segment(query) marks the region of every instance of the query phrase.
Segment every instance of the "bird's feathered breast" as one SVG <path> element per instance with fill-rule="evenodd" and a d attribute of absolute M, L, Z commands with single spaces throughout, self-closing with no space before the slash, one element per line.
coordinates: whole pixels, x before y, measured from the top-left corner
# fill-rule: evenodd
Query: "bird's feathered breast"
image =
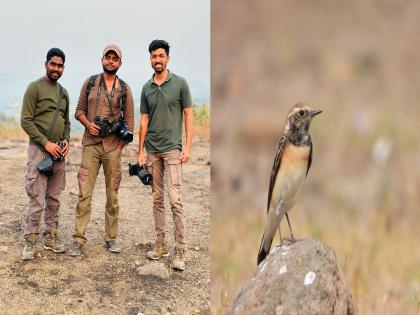
<path fill-rule="evenodd" d="M 306 168 L 306 176 L 308 172 L 311 165 L 312 155 L 312 145 L 311 140 L 304 145 L 297 146 L 290 141 L 286 135 L 284 135 L 279 140 L 274 161 L 271 175 L 268 195 L 267 212 L 269 211 L 273 193 L 273 191 L 280 168 L 283 162 L 283 167 L 292 169 L 301 165 Z"/>

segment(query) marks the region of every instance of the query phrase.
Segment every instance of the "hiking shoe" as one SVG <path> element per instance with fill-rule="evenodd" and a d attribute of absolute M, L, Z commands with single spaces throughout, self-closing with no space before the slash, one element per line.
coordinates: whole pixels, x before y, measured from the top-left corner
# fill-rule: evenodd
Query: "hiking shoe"
<path fill-rule="evenodd" d="M 75 241 L 68 246 L 68 255 L 71 256 L 79 256 L 81 253 L 81 249 L 83 245 L 79 242 Z"/>
<path fill-rule="evenodd" d="M 119 253 L 121 252 L 121 248 L 119 246 L 114 240 L 109 240 L 111 241 L 106 241 L 106 245 L 105 245 L 107 250 L 114 253 Z"/>
<path fill-rule="evenodd" d="M 58 229 L 54 228 L 49 231 L 44 232 L 44 248 L 52 251 L 56 253 L 64 253 L 66 249 L 63 243 L 59 237 L 58 234 Z"/>
<path fill-rule="evenodd" d="M 169 255 L 165 241 L 163 232 L 162 234 L 157 235 L 156 241 L 154 245 L 154 249 L 146 253 L 146 257 L 149 259 L 156 260 L 160 259 L 162 257 L 167 256 Z"/>
<path fill-rule="evenodd" d="M 36 246 L 37 239 L 37 235 L 35 234 L 29 234 L 25 239 L 25 245 L 23 250 L 21 259 L 25 261 L 34 259 L 35 255 L 37 251 Z"/>
<path fill-rule="evenodd" d="M 180 247 L 178 247 L 176 246 L 174 250 L 174 255 L 172 263 L 172 267 L 173 269 L 182 271 L 185 270 L 185 249 Z"/>

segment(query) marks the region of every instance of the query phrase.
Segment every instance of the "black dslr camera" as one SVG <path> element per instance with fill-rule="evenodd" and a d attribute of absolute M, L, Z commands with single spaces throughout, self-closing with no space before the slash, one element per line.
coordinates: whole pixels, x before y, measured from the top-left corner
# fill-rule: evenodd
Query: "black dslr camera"
<path fill-rule="evenodd" d="M 129 175 L 131 176 L 135 175 L 139 177 L 140 181 L 145 185 L 152 185 L 152 183 L 153 179 L 151 174 L 149 172 L 144 165 L 134 164 L 133 166 L 130 162 L 129 164 Z"/>
<path fill-rule="evenodd" d="M 119 118 L 119 119 L 113 122 L 111 127 L 111 131 L 117 135 L 118 137 L 122 139 L 125 144 L 127 144 L 133 141 L 133 134 L 129 129 L 125 121 L 121 118 Z"/>
<path fill-rule="evenodd" d="M 108 118 L 104 118 L 103 120 L 100 120 L 99 116 L 96 116 L 94 120 L 95 124 L 100 127 L 99 135 L 102 139 L 108 136 L 112 133 L 116 134 L 119 138 L 121 138 L 125 144 L 127 144 L 133 141 L 133 134 L 129 129 L 127 125 L 123 119 L 121 118 L 113 122 L 110 122 Z"/>
<path fill-rule="evenodd" d="M 96 116 L 94 120 L 95 126 L 96 124 L 99 128 L 100 126 L 99 136 L 102 138 L 104 138 L 110 135 L 111 133 L 111 124 L 108 118 L 104 118 L 103 120 L 100 120 L 99 116 Z"/>
<path fill-rule="evenodd" d="M 45 157 L 42 161 L 38 163 L 36 167 L 39 172 L 47 177 L 51 177 L 53 174 L 53 168 L 54 162 L 63 162 L 65 159 L 64 155 L 61 154 L 58 158 L 54 158 L 49 154 L 45 151 Z M 65 146 L 61 143 L 57 144 L 59 145 L 61 149 Z"/>
<path fill-rule="evenodd" d="M 42 161 L 38 163 L 36 167 L 39 172 L 47 177 L 51 177 L 53 174 L 53 169 L 54 161 L 50 155 L 46 153 L 46 157 Z"/>

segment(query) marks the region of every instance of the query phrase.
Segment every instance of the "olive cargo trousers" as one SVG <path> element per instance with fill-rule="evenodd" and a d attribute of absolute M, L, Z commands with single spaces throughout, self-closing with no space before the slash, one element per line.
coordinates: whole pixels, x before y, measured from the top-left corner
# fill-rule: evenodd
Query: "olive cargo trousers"
<path fill-rule="evenodd" d="M 105 240 L 107 241 L 115 239 L 117 235 L 119 211 L 118 196 L 118 191 L 120 184 L 122 172 L 121 171 L 121 159 L 118 148 L 106 153 L 101 142 L 97 144 L 91 145 L 83 146 L 82 161 L 78 174 L 79 194 L 79 200 L 76 207 L 75 222 L 75 231 L 73 235 L 74 239 L 82 244 L 86 242 L 85 232 L 91 216 L 91 200 L 98 173 L 101 165 L 103 166 L 106 186 L 106 197 L 107 199 L 105 213 Z"/>

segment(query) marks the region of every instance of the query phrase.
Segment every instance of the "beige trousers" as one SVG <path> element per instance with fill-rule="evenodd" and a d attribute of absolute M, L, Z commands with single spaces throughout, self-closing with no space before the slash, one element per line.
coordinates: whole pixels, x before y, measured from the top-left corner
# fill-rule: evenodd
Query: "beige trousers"
<path fill-rule="evenodd" d="M 27 209 L 26 222 L 24 230 L 24 235 L 26 238 L 29 234 L 38 233 L 42 213 L 44 210 L 44 219 L 46 231 L 49 231 L 53 228 L 58 228 L 59 222 L 59 211 L 60 203 L 59 199 L 61 193 L 64 189 L 65 185 L 65 162 L 54 162 L 53 173 L 52 177 L 47 177 L 39 173 L 36 167 L 38 163 L 45 158 L 44 153 L 37 145 L 30 144 L 28 150 L 28 155 L 27 172 L 25 178 L 25 189 L 30 199 L 30 201 Z"/>
<path fill-rule="evenodd" d="M 147 153 L 147 167 L 153 178 L 152 188 L 153 204 L 153 212 L 155 224 L 155 229 L 156 235 L 158 235 L 165 232 L 165 219 L 164 196 L 164 177 L 166 173 L 166 181 L 169 198 L 174 224 L 174 235 L 177 245 L 181 246 L 185 246 L 185 228 L 181 197 L 182 173 L 182 165 L 179 159 L 181 152 L 177 149 L 161 153 Z"/>

